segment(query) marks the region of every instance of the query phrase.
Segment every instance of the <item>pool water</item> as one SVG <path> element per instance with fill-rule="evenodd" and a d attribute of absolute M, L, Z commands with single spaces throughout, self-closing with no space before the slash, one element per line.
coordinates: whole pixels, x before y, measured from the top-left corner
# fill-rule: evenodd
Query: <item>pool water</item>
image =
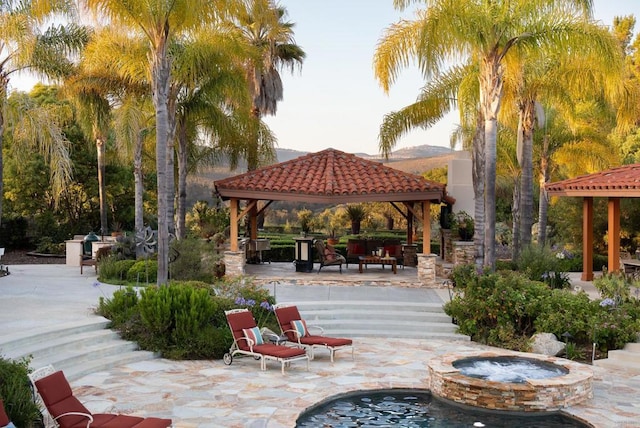
<path fill-rule="evenodd" d="M 511 356 L 499 356 L 497 357 L 475 357 L 462 359 L 453 362 L 453 366 L 461 371 L 461 373 L 467 376 L 493 381 L 515 383 L 523 383 L 530 379 L 544 379 L 561 376 L 567 374 L 568 370 L 557 365 L 527 358 Z"/>
<path fill-rule="evenodd" d="M 482 427 L 555 428 L 585 428 L 589 426 L 560 414 L 546 414 L 542 416 L 538 413 L 534 416 L 518 416 L 502 413 L 469 410 L 465 408 L 450 405 L 435 399 L 427 390 L 387 390 L 383 391 L 360 391 L 339 396 L 303 412 L 296 422 L 296 428 L 307 428 L 330 427 L 335 428 L 358 427 L 404 427 L 411 428 L 415 427 L 456 428 Z"/>

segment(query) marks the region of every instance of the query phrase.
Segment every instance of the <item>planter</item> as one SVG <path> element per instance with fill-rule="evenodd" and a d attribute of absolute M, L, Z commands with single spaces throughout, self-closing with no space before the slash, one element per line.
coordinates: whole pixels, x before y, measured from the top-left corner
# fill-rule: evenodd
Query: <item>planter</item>
<path fill-rule="evenodd" d="M 327 244 L 330 245 L 334 246 L 338 244 L 339 244 L 339 238 L 328 238 L 327 240 Z"/>

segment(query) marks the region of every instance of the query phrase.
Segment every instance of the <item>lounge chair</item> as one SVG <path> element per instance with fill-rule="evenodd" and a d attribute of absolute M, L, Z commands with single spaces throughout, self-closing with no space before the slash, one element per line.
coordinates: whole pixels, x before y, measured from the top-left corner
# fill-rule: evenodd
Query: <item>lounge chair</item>
<path fill-rule="evenodd" d="M 15 425 L 12 424 L 6 412 L 4 406 L 3 401 L 0 397 L 0 427 L 9 428 L 15 428 Z"/>
<path fill-rule="evenodd" d="M 319 326 L 307 326 L 305 321 L 301 317 L 299 312 L 297 306 L 288 304 L 278 304 L 274 306 L 275 314 L 282 332 L 286 336 L 288 341 L 309 350 L 310 354 L 310 359 L 314 360 L 314 350 L 316 347 L 329 349 L 331 362 L 334 362 L 334 357 L 336 350 L 351 347 L 352 359 L 354 359 L 354 349 L 352 339 L 323 336 L 324 330 Z M 319 329 L 319 334 L 310 334 L 310 328 Z"/>
<path fill-rule="evenodd" d="M 342 264 L 347 262 L 346 261 L 345 257 L 338 253 L 332 248 L 325 246 L 323 241 L 317 238 L 314 242 L 320 264 L 318 271 L 319 274 L 323 266 L 339 266 L 340 273 L 342 273 Z"/>
<path fill-rule="evenodd" d="M 166 428 L 172 425 L 171 419 L 165 419 L 149 417 L 145 418 L 127 415 L 108 413 L 93 414 L 75 397 L 67 380 L 62 371 L 57 371 L 35 381 L 36 389 L 53 420 L 61 428 L 78 428 L 82 427 L 91 428 L 111 427 L 118 428 Z"/>
<path fill-rule="evenodd" d="M 237 354 L 251 356 L 261 361 L 261 370 L 266 370 L 266 360 L 280 361 L 282 374 L 284 374 L 284 370 L 285 364 L 299 360 L 307 360 L 307 371 L 309 368 L 309 358 L 304 349 L 294 347 L 290 347 L 278 344 L 280 339 L 277 335 L 273 339 L 275 343 L 265 343 L 261 333 L 251 312 L 247 309 L 231 309 L 233 310 L 224 311 L 234 340 L 229 352 L 224 355 L 223 360 L 225 364 L 230 365 Z"/>

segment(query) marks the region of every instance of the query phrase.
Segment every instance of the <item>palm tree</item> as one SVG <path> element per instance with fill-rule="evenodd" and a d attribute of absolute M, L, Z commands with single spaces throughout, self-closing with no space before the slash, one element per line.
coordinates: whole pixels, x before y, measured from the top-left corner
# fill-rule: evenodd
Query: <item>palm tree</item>
<path fill-rule="evenodd" d="M 626 102 L 619 102 L 623 93 L 623 57 L 617 41 L 607 29 L 594 23 L 577 21 L 575 30 L 578 36 L 568 38 L 553 51 L 536 52 L 510 57 L 516 61 L 507 73 L 516 76 L 507 81 L 513 83 L 513 88 L 507 83 L 505 93 L 513 92 L 513 103 L 517 106 L 518 122 L 518 161 L 522 169 L 520 196 L 521 218 L 519 231 L 520 241 L 524 247 L 530 244 L 533 221 L 533 157 L 534 129 L 545 120 L 541 101 L 560 107 L 569 112 L 579 100 L 603 98 L 604 104 L 625 106 Z M 590 34 L 591 43 L 572 44 L 574 40 L 582 40 L 579 34 Z"/>
<path fill-rule="evenodd" d="M 386 93 L 398 77 L 399 71 L 415 60 L 427 80 L 436 77 L 440 79 L 460 69 L 455 62 L 450 66 L 451 62 L 461 58 L 463 66 L 473 65 L 478 71 L 478 111 L 483 122 L 484 136 L 484 165 L 483 169 L 484 193 L 484 264 L 493 268 L 495 261 L 495 233 L 496 211 L 495 200 L 497 123 L 503 95 L 505 72 L 505 58 L 514 50 L 546 50 L 571 36 L 575 44 L 591 43 L 587 34 L 575 34 L 575 22 L 589 11 L 590 1 L 516 0 L 506 4 L 502 1 L 489 2 L 476 0 L 462 2 L 455 0 L 394 0 L 394 6 L 401 10 L 413 3 L 425 3 L 428 9 L 419 11 L 415 20 L 400 21 L 388 28 L 383 38 L 379 43 L 374 58 L 374 67 L 376 76 Z M 393 140 L 381 139 L 380 143 L 383 153 L 391 151 Z"/>
<path fill-rule="evenodd" d="M 222 14 L 230 12 L 231 1 L 192 0 L 153 0 L 145 2 L 134 2 L 123 0 L 84 0 L 90 10 L 102 15 L 112 22 L 144 37 L 148 44 L 147 59 L 148 73 L 155 113 L 156 147 L 156 166 L 158 197 L 158 285 L 166 285 L 168 278 L 169 248 L 169 235 L 172 224 L 173 205 L 170 197 L 173 193 L 174 178 L 173 169 L 173 138 L 176 122 L 175 111 L 177 94 L 173 86 L 172 59 L 169 50 L 173 40 L 189 32 L 193 32 L 216 21 Z"/>
<path fill-rule="evenodd" d="M 2 150 L 6 119 L 10 121 L 20 121 L 25 128 L 14 128 L 27 131 L 15 142 L 27 144 L 44 152 L 50 161 L 51 175 L 56 194 L 60 195 L 71 176 L 71 166 L 65 145 L 66 141 L 55 119 L 47 112 L 41 110 L 27 111 L 29 105 L 23 104 L 10 106 L 7 101 L 9 84 L 13 75 L 25 71 L 56 79 L 63 77 L 72 71 L 73 64 L 67 55 L 77 52 L 87 42 L 87 33 L 85 29 L 73 24 L 65 26 L 49 26 L 44 33 L 40 29 L 52 15 L 69 16 L 74 14 L 72 3 L 65 0 L 54 0 L 45 2 L 27 1 L 5 1 L 0 4 L 0 219 L 2 212 L 3 179 L 3 167 Z M 5 118 L 5 111 L 9 116 Z"/>
<path fill-rule="evenodd" d="M 286 66 L 292 71 L 297 66 L 301 67 L 306 54 L 301 47 L 295 44 L 294 35 L 294 23 L 283 20 L 287 17 L 286 8 L 274 4 L 273 0 L 245 0 L 243 9 L 236 17 L 236 25 L 247 43 L 254 48 L 254 53 L 246 58 L 244 63 L 250 95 L 252 100 L 252 113 L 258 119 L 265 115 L 275 115 L 277 110 L 277 103 L 283 99 L 283 87 L 279 71 Z M 274 159 L 273 146 L 260 148 L 259 133 L 255 136 L 250 142 L 246 152 L 247 170 L 254 170 L 265 160 Z"/>

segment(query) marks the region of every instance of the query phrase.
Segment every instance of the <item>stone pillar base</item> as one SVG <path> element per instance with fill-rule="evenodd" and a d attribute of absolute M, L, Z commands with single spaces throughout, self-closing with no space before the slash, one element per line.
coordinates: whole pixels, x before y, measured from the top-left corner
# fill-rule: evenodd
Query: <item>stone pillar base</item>
<path fill-rule="evenodd" d="M 417 274 L 418 280 L 423 287 L 430 288 L 437 288 L 438 286 L 436 279 L 436 259 L 438 256 L 434 254 L 427 254 L 421 253 L 417 255 L 418 263 L 417 270 Z"/>
<path fill-rule="evenodd" d="M 229 251 L 224 252 L 225 275 L 235 276 L 244 275 L 245 273 L 245 266 L 246 260 L 245 255 L 245 251 Z"/>

